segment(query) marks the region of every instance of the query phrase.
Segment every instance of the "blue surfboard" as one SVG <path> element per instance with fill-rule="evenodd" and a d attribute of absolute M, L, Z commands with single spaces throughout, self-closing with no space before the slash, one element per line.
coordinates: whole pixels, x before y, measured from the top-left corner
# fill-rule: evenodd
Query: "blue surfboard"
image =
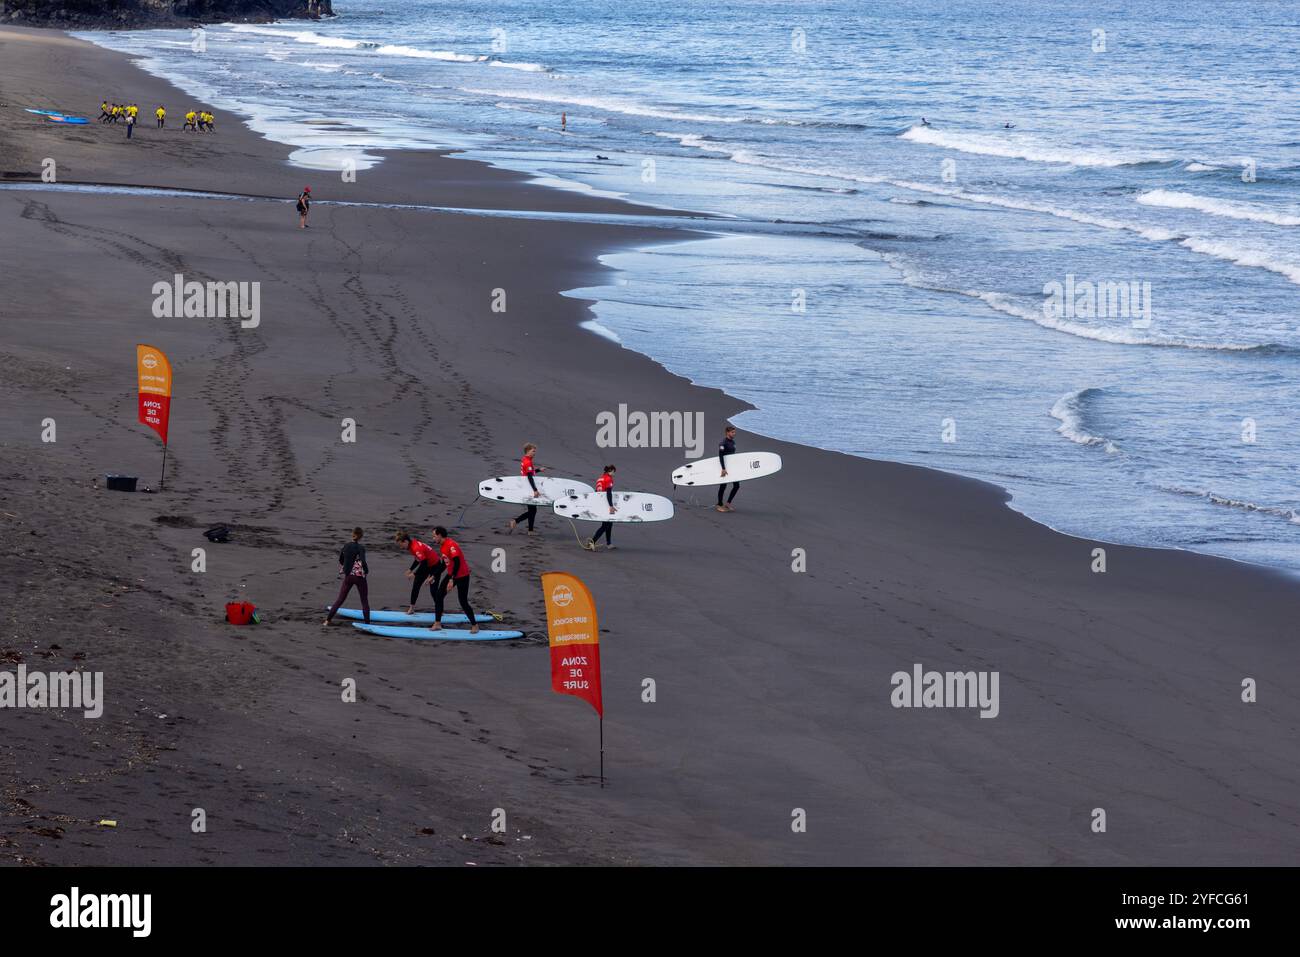
<path fill-rule="evenodd" d="M 59 115 L 47 115 L 46 119 L 52 122 L 61 124 L 80 125 L 88 124 L 88 119 L 80 117 L 74 117 Z"/>
<path fill-rule="evenodd" d="M 466 629 L 450 629 L 444 628 L 436 631 L 426 627 L 410 627 L 378 625 L 374 624 L 368 625 L 362 622 L 353 622 L 353 627 L 359 630 L 384 637 L 423 640 L 497 640 L 522 638 L 524 633 L 517 631 L 489 630 L 482 629 L 476 634 L 472 634 Z"/>
<path fill-rule="evenodd" d="M 60 116 L 65 115 L 56 111 L 42 110 L 41 109 L 25 108 L 25 111 L 33 114 L 47 116 Z"/>
<path fill-rule="evenodd" d="M 392 624 L 420 624 L 429 625 L 435 623 L 436 617 L 433 612 L 406 614 L 404 612 L 372 610 L 370 615 L 371 623 Z M 349 608 L 341 608 L 335 613 L 338 617 L 361 622 L 364 617 L 362 610 Z M 468 617 L 461 613 L 445 613 L 442 620 L 444 624 L 468 624 Z M 478 615 L 479 621 L 485 623 L 493 620 L 488 614 Z"/>

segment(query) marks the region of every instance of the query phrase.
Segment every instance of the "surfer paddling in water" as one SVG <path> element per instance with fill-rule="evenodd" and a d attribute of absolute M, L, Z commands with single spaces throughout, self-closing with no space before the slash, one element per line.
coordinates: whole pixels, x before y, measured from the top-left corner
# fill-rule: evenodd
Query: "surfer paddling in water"
<path fill-rule="evenodd" d="M 437 587 L 444 566 L 436 549 L 417 539 L 412 538 L 406 531 L 401 530 L 394 537 L 395 542 L 413 556 L 412 563 L 405 576 L 413 581 L 407 615 L 414 613 L 420 590 L 426 579 L 431 579 L 429 583 L 430 597 L 435 601 L 435 606 L 439 605 Z"/>
<path fill-rule="evenodd" d="M 725 427 L 723 438 L 719 446 L 718 456 L 721 469 L 721 477 L 725 480 L 729 474 L 726 466 L 726 456 L 735 454 L 736 448 L 734 439 L 737 431 L 733 424 Z M 724 505 L 724 492 L 727 484 L 724 480 L 719 486 L 718 490 L 716 510 L 720 512 L 734 511 L 734 506 L 731 504 L 740 488 L 740 481 L 733 481 L 730 493 Z"/>
<path fill-rule="evenodd" d="M 445 586 L 435 590 L 435 623 L 430 626 L 431 630 L 440 630 L 446 593 L 455 585 L 460 606 L 469 621 L 471 634 L 476 634 L 479 630 L 475 614 L 469 603 L 468 594 L 470 579 L 470 567 L 459 545 L 449 537 L 446 527 L 438 526 L 433 529 L 433 538 L 446 569 Z"/>
<path fill-rule="evenodd" d="M 370 623 L 370 610 L 368 602 L 368 587 L 367 582 L 368 570 L 365 548 L 359 543 L 364 533 L 360 527 L 355 527 L 352 532 L 351 541 L 343 546 L 339 554 L 340 575 L 342 576 L 342 583 L 336 600 L 322 624 L 328 626 L 354 586 L 357 588 L 362 607 L 365 622 Z"/>
<path fill-rule="evenodd" d="M 610 515 L 616 514 L 612 492 L 616 468 L 613 464 L 604 466 L 603 473 L 597 481 L 595 488 L 597 493 L 604 492 Z M 612 531 L 613 523 L 609 521 L 603 521 L 595 535 L 584 544 L 584 548 L 593 551 L 597 550 L 597 542 L 603 536 L 605 537 L 607 550 L 613 549 L 612 540 Z"/>
<path fill-rule="evenodd" d="M 542 493 L 538 488 L 534 476 L 546 469 L 533 464 L 538 449 L 535 444 L 529 443 L 524 446 L 520 469 L 520 474 L 527 479 L 534 499 L 542 497 Z M 520 521 L 527 520 L 527 529 L 530 536 L 534 534 L 534 526 L 538 508 L 536 504 L 529 503 L 526 507 L 526 511 L 510 521 L 508 529 L 512 532 Z"/>

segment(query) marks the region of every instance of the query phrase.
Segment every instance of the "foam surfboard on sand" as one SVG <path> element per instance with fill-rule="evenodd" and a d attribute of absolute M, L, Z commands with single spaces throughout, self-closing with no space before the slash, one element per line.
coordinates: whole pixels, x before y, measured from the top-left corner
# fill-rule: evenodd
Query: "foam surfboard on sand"
<path fill-rule="evenodd" d="M 89 123 L 88 119 L 80 117 L 73 117 L 58 115 L 47 115 L 46 119 L 51 122 L 62 124 L 77 125 L 84 125 Z"/>
<path fill-rule="evenodd" d="M 737 453 L 724 456 L 728 476 L 722 477 L 722 467 L 716 456 L 691 462 L 675 470 L 672 474 L 672 484 L 680 486 L 704 486 L 724 484 L 769 476 L 781 471 L 782 461 L 778 453 L 760 452 Z"/>
<path fill-rule="evenodd" d="M 550 506 L 558 499 L 578 495 L 588 494 L 594 491 L 593 487 L 585 483 L 571 479 L 545 476 L 534 476 L 538 489 L 543 494 L 535 499 L 525 476 L 518 475 L 485 479 L 479 483 L 479 495 L 492 500 L 522 505 Z"/>
<path fill-rule="evenodd" d="M 574 496 L 555 502 L 554 510 L 557 515 L 585 521 L 624 523 L 655 522 L 671 519 L 675 513 L 672 501 L 662 496 L 641 492 L 614 492 L 613 497 L 616 514 L 609 514 L 609 507 L 605 492 L 594 492 L 584 495 Z"/>
<path fill-rule="evenodd" d="M 406 614 L 398 611 L 388 611 L 372 610 L 370 615 L 371 623 L 391 624 L 398 623 L 429 625 L 435 622 L 435 612 Z M 361 609 L 341 608 L 336 613 L 337 617 L 361 622 L 364 617 Z M 468 624 L 468 617 L 461 613 L 445 613 L 442 620 L 444 624 Z M 492 617 L 482 614 L 479 621 L 490 621 Z"/>
<path fill-rule="evenodd" d="M 353 627 L 365 632 L 385 637 L 421 640 L 496 640 L 515 639 L 523 637 L 523 633 L 519 631 L 481 629 L 476 635 L 467 629 L 447 629 L 433 630 L 427 627 L 393 626 L 372 624 L 368 625 L 362 622 L 353 622 Z"/>

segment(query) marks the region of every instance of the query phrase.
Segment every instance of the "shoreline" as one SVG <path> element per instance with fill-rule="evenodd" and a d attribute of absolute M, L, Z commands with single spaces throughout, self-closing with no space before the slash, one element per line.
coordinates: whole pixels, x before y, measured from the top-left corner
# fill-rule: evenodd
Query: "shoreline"
<path fill-rule="evenodd" d="M 665 217 L 678 216 L 717 221 L 721 224 L 737 225 L 738 221 L 724 213 L 663 206 L 631 198 L 628 194 L 611 195 L 600 189 L 575 182 L 571 187 L 559 182 L 544 182 L 556 178 L 547 174 L 532 173 L 493 161 L 485 155 L 474 155 L 480 148 L 450 146 L 433 149 L 372 148 L 352 147 L 339 149 L 353 151 L 360 155 L 375 154 L 371 158 L 377 165 L 407 154 L 431 154 L 488 167 L 514 177 L 523 177 L 526 184 L 548 188 L 562 194 L 569 194 L 626 205 L 630 210 Z M 1081 520 L 1073 530 L 1014 506 L 1015 490 L 991 477 L 961 471 L 954 467 L 943 467 L 918 463 L 914 458 L 885 456 L 877 458 L 842 449 L 819 445 L 805 438 L 793 437 L 784 440 L 822 451 L 837 452 L 876 461 L 887 461 L 941 472 L 948 475 L 991 485 L 1008 497 L 1008 508 L 1049 530 L 1060 534 L 1090 539 L 1101 534 L 1084 525 L 1098 525 L 1095 521 Z M 1097 541 L 1107 544 L 1187 553 L 1222 559 L 1268 572 L 1276 573 L 1289 580 L 1300 580 L 1300 568 L 1206 550 L 1189 545 L 1165 544 L 1149 540 L 1097 537 Z M 328 172 L 324 167 L 310 167 L 294 161 L 295 154 L 319 148 L 274 138 L 271 133 L 254 129 L 255 116 L 232 109 L 232 115 L 238 115 L 243 128 L 280 148 L 289 150 L 284 162 L 300 170 L 305 177 Z M 76 38 L 80 42 L 87 42 L 106 52 L 126 57 L 139 70 L 171 87 L 179 89 L 174 78 L 147 69 L 141 64 L 145 57 L 118 52 L 105 45 Z M 684 375 L 691 383 L 719 390 L 732 399 L 757 409 L 755 400 L 738 398 L 727 392 L 728 385 L 699 382 L 683 373 L 670 369 L 653 354 L 641 352 L 672 375 Z M 604 255 L 621 252 L 640 253 L 648 249 L 678 241 L 655 242 L 643 247 L 625 246 L 601 254 L 602 268 Z M 886 255 L 881 259 L 895 274 L 900 285 L 910 286 L 904 271 Z M 290 27 L 298 20 L 274 21 Z M 698 240 L 716 238 L 702 233 L 694 238 Z M 631 348 L 619 337 L 618 344 L 625 348 Z M 562 290 L 564 294 L 585 288 L 576 286 L 574 290 Z M 736 235 L 743 235 L 739 231 L 727 230 Z"/>
<path fill-rule="evenodd" d="M 78 723 L 43 715 L 5 731 L 19 782 L 0 796 L 20 857 L 41 863 L 445 863 L 653 863 L 942 864 L 1291 863 L 1297 854 L 1293 729 L 1300 700 L 1274 683 L 1254 711 L 1235 703 L 1236 679 L 1293 673 L 1299 659 L 1289 636 L 1299 590 L 1273 570 L 1192 553 L 1108 545 L 1108 574 L 1088 571 L 1093 540 L 1063 536 L 1006 507 L 1007 492 L 983 480 L 766 439 L 787 460 L 784 476 L 743 490 L 736 516 L 685 506 L 664 526 L 618 529 L 619 552 L 589 556 L 548 516 L 539 540 L 502 535 L 509 509 L 462 504 L 483 474 L 509 474 L 513 449 L 528 438 L 584 481 L 607 454 L 620 460 L 620 488 L 661 489 L 679 450 L 594 450 L 587 422 L 603 407 L 701 410 L 710 436 L 744 404 L 580 327 L 590 302 L 560 295 L 609 273 L 599 254 L 665 236 L 647 228 L 320 207 L 306 237 L 278 209 L 4 191 L 0 209 L 13 229 L 5 254 L 29 280 L 2 309 L 14 330 L 3 444 L 20 464 L 0 505 L 41 542 L 30 558 L 48 565 L 38 613 L 6 621 L 5 647 L 24 653 L 82 651 L 108 675 L 103 749 L 85 753 Z M 422 527 L 461 515 L 479 599 L 526 632 L 539 628 L 535 572 L 568 567 L 591 582 L 610 634 L 605 655 L 611 788 L 593 791 L 590 715 L 546 689 L 544 652 L 524 642 L 487 650 L 357 639 L 317 627 L 339 529 L 361 520 L 367 527 L 377 607 L 402 603 L 401 560 L 383 544 L 395 523 Z M 74 140 L 37 123 L 11 123 L 0 156 L 59 153 L 60 166 L 117 183 L 165 179 L 186 189 L 228 181 L 291 197 L 306 176 L 240 123 L 193 142 Z M 418 194 L 432 205 L 609 213 L 629 204 L 526 184 L 526 177 L 434 153 L 402 151 L 350 184 L 369 201 Z M 160 339 L 187 385 L 173 422 L 175 470 L 165 493 L 104 501 L 85 479 L 127 457 L 153 466 L 152 443 L 133 422 L 128 343 Z M 180 263 L 186 273 L 266 282 L 268 322 L 252 336 L 199 324 L 158 326 L 140 312 L 148 279 Z M 887 676 L 913 664 L 998 669 L 1009 694 L 998 721 L 892 709 Z M 116 53 L 79 46 L 57 83 L 163 84 Z M 0 83 L 11 118 L 25 82 L 51 83 L 49 66 L 3 29 L 0 50 L 15 67 Z M 238 532 L 202 580 L 176 571 L 205 521 L 225 518 Z M 239 635 L 214 616 L 229 592 L 245 592 L 268 610 L 267 626 Z M 204 846 L 181 826 L 198 792 L 227 824 L 221 847 Z M 133 558 L 108 608 L 82 593 L 121 552 Z M 329 686 L 355 672 L 366 694 L 359 714 L 341 711 Z M 55 448 L 35 443 L 26 410 L 49 410 L 62 432 Z M 1088 833 L 1087 809 L 1111 806 L 1122 848 Z M 523 820 L 501 846 L 485 840 L 492 807 Z M 336 422 L 346 411 L 359 423 L 365 456 L 338 446 Z M 40 783 L 53 737 L 73 776 Z M 131 847 L 88 822 L 120 810 Z M 483 306 L 495 286 L 509 288 L 511 311 L 495 319 Z M 488 547 L 505 547 L 516 571 L 490 576 Z M 791 835 L 790 808 L 807 807 L 818 828 Z M 54 819 L 80 842 L 42 837 L 36 827 Z M 809 573 L 790 574 L 790 546 L 808 549 Z M 128 699 L 157 708 L 151 722 L 122 713 Z M 641 703 L 642 677 L 657 678 L 661 701 Z M 41 621 L 78 621 L 53 644 Z M 64 555 L 62 535 L 84 543 L 87 554 Z M 254 693 L 230 700 L 226 680 Z"/>

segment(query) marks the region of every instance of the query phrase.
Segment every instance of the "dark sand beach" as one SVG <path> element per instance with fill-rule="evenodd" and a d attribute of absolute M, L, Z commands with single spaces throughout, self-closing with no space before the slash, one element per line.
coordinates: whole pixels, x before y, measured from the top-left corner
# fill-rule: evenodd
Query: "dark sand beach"
<path fill-rule="evenodd" d="M 1009 509 L 1002 489 L 946 474 L 836 454 L 740 433 L 739 447 L 780 452 L 785 470 L 743 489 L 733 515 L 713 511 L 710 492 L 680 493 L 672 522 L 615 529 L 616 552 L 581 551 L 568 524 L 543 510 L 538 538 L 503 532 L 517 508 L 474 502 L 478 479 L 517 472 L 520 445 L 538 442 L 541 460 L 589 483 L 612 460 L 622 488 L 668 494 L 681 449 L 597 449 L 596 414 L 615 409 L 703 411 L 709 444 L 743 403 L 670 374 L 651 360 L 580 328 L 588 308 L 560 291 L 595 284 L 601 253 L 688 234 L 644 227 L 329 205 L 329 200 L 588 213 L 646 213 L 645 207 L 528 184 L 525 177 L 433 152 L 394 153 L 354 182 L 288 165 L 287 153 L 218 109 L 215 136 L 180 132 L 187 96 L 118 56 L 54 31 L 0 29 L 0 182 L 38 182 L 45 157 L 56 161 L 59 181 L 207 190 L 282 203 L 1 189 L 0 578 L 8 587 L 0 634 L 2 667 L 103 671 L 104 717 L 57 711 L 0 711 L 0 860 L 12 865 L 197 864 L 1255 865 L 1300 860 L 1300 655 L 1294 631 L 1300 588 L 1280 573 L 1189 553 L 1108 545 L 1055 533 Z M 602 619 L 607 787 L 598 787 L 597 720 L 585 703 L 551 693 L 545 642 L 455 643 L 393 641 L 319 623 L 336 589 L 336 553 L 354 524 L 366 528 L 374 607 L 404 607 L 407 559 L 390 541 L 399 526 L 421 532 L 450 525 L 475 568 L 474 601 L 532 636 L 545 635 L 539 573 L 571 570 L 592 586 Z M 160 445 L 136 419 L 134 345 L 141 341 L 168 352 L 176 374 L 166 491 L 131 495 L 102 490 L 104 473 L 124 472 L 156 485 Z M 986 721 L 973 709 L 894 709 L 890 675 L 923 668 L 1000 673 L 1000 714 Z M 153 317 L 152 286 L 181 272 L 187 279 L 261 282 L 261 322 Z M 93 118 L 103 97 L 168 106 L 168 129 L 51 125 L 23 108 L 67 109 Z M 221 606 L 239 596 L 257 604 L 266 621 L 248 629 L 225 624 Z M 309 182 L 317 199 L 308 231 L 297 230 L 292 198 Z M 235 529 L 230 544 L 209 546 L 200 532 L 221 521 Z M 207 572 L 190 571 L 194 547 L 207 548 Z M 507 571 L 491 573 L 491 549 L 505 548 Z M 490 832 L 495 808 L 506 810 L 508 834 Z M 358 702 L 342 702 L 340 682 L 356 679 Z M 790 570 L 794 548 L 807 550 L 807 573 Z M 344 418 L 357 422 L 357 442 L 339 441 Z M 1240 700 L 1245 678 L 1258 681 L 1258 702 Z M 492 312 L 493 290 L 507 290 L 508 311 Z M 791 831 L 794 809 L 807 811 L 807 833 Z M 41 442 L 44 419 L 56 420 L 57 442 Z M 1106 573 L 1091 571 L 1096 547 L 1106 547 Z M 191 831 L 193 809 L 206 811 L 207 832 Z M 1094 808 L 1106 810 L 1106 833 L 1092 832 Z M 654 678 L 658 700 L 642 702 L 643 679 Z"/>

